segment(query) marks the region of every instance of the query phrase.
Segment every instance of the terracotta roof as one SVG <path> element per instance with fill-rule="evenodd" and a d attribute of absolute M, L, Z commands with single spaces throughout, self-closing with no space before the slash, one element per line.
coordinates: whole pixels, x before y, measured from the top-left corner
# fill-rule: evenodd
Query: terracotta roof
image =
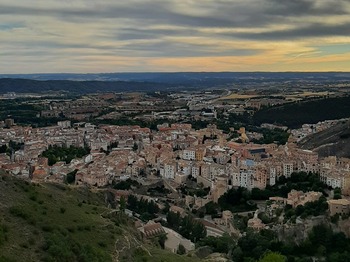
<path fill-rule="evenodd" d="M 152 224 L 144 225 L 143 230 L 146 237 L 150 237 L 158 235 L 165 233 L 165 232 L 163 228 L 160 223 L 156 223 Z"/>

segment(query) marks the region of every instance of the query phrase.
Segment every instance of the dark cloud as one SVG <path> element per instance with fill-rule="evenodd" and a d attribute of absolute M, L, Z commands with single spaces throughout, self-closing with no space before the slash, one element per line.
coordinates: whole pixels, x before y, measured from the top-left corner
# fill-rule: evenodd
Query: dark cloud
<path fill-rule="evenodd" d="M 265 52 L 261 50 L 251 50 L 244 46 L 237 47 L 237 40 L 245 39 L 254 41 L 267 40 L 297 40 L 317 37 L 350 36 L 350 21 L 336 24 L 339 15 L 343 22 L 349 14 L 350 2 L 346 0 L 228 0 L 178 1 L 174 0 L 86 1 L 56 1 L 54 6 L 50 0 L 40 5 L 34 5 L 35 1 L 27 0 L 15 5 L 8 0 L 4 0 L 0 7 L 0 30 L 2 38 L 0 44 L 2 51 L 0 55 L 8 59 L 12 57 L 27 59 L 52 59 L 85 59 L 90 56 L 133 58 L 176 57 L 252 56 Z M 24 34 L 13 35 L 11 31 L 20 27 Z M 63 26 L 73 25 L 66 33 L 66 28 L 58 24 L 62 21 L 66 22 Z M 85 31 L 74 35 L 72 28 Z M 277 30 L 279 24 L 289 29 Z M 38 25 L 41 20 L 48 23 Z M 255 48 L 260 45 L 251 45 Z M 226 39 L 225 43 L 219 42 Z"/>
<path fill-rule="evenodd" d="M 346 10 L 346 5 L 345 1 L 341 0 L 334 0 L 330 1 L 324 0 L 266 0 L 266 7 L 265 12 L 267 15 L 288 16 L 318 16 L 341 15 L 345 15 L 349 13 Z"/>
<path fill-rule="evenodd" d="M 224 34 L 227 36 L 246 39 L 257 40 L 285 40 L 305 38 L 325 37 L 338 36 L 350 36 L 350 23 L 343 23 L 345 24 L 336 25 L 314 24 L 304 26 L 292 29 L 288 29 L 271 31 L 260 33 L 240 33 Z"/>
<path fill-rule="evenodd" d="M 82 21 L 91 19 L 116 18 L 114 19 L 122 18 L 138 20 L 142 21 L 146 20 L 148 23 L 159 24 L 184 25 L 189 26 L 199 26 L 222 27 L 232 25 L 232 21 L 218 17 L 189 15 L 176 12 L 172 10 L 171 6 L 154 2 L 150 3 L 141 3 L 137 6 L 113 6 L 107 7 L 97 10 L 86 8 L 77 8 L 73 9 L 65 8 L 43 8 L 25 7 L 0 5 L 0 15 L 16 15 L 39 16 L 48 16 L 63 19 L 71 19 L 75 21 Z"/>
<path fill-rule="evenodd" d="M 240 1 L 216 1 L 210 2 L 206 5 L 199 3 L 190 8 L 205 10 L 199 14 L 195 12 L 192 14 L 186 10 L 180 11 L 173 6 L 170 1 L 140 1 L 137 5 L 133 4 L 117 4 L 101 5 L 96 8 L 92 6 L 82 7 L 73 7 L 65 3 L 59 8 L 0 5 L 0 15 L 50 16 L 67 21 L 72 21 L 78 23 L 99 19 L 129 19 L 134 26 L 139 26 L 142 28 L 146 25 L 174 25 L 188 27 L 211 27 L 215 28 L 260 27 L 272 24 L 281 23 L 288 23 L 289 17 L 343 15 L 349 14 L 345 5 L 346 1 L 341 0 L 263 0 Z M 131 38 L 138 39 L 142 36 L 138 31 L 136 34 L 127 32 L 122 38 Z M 151 38 L 150 34 L 144 34 L 145 39 Z"/>
<path fill-rule="evenodd" d="M 126 45 L 121 48 L 121 51 L 125 51 L 126 53 L 131 54 L 135 53 L 136 57 L 140 51 L 144 56 L 155 57 L 191 57 L 214 56 L 240 56 L 253 55 L 262 51 L 260 50 L 252 50 L 244 48 L 230 48 L 223 50 L 216 48 L 216 46 L 206 44 L 206 45 L 198 43 L 199 44 L 177 42 L 163 40 L 155 42 L 135 43 L 131 43 Z"/>
<path fill-rule="evenodd" d="M 122 41 L 134 40 L 149 39 L 156 39 L 165 36 L 188 36 L 199 35 L 200 33 L 195 29 L 190 28 L 172 29 L 149 29 L 151 28 L 140 29 L 128 27 L 129 28 L 120 28 L 118 29 L 116 34 L 111 36 L 111 38 L 116 39 Z"/>

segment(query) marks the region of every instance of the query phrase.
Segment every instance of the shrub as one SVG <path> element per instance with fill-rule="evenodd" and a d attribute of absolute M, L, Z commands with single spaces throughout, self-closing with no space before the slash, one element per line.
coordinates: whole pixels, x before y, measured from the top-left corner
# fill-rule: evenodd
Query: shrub
<path fill-rule="evenodd" d="M 21 207 L 15 206 L 11 206 L 9 210 L 11 214 L 17 217 L 24 218 L 22 219 L 28 220 L 30 216 L 29 215 L 29 214 L 24 211 Z"/>

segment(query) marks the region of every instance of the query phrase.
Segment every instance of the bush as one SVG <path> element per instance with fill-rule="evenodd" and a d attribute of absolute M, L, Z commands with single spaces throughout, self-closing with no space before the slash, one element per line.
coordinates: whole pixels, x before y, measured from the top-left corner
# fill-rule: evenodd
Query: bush
<path fill-rule="evenodd" d="M 0 246 L 7 240 L 8 236 L 7 235 L 8 229 L 5 225 L 1 225 L 0 223 Z"/>
<path fill-rule="evenodd" d="M 179 245 L 177 252 L 179 255 L 182 255 L 186 253 L 186 250 L 184 246 L 180 244 Z"/>
<path fill-rule="evenodd" d="M 44 225 L 41 227 L 43 231 L 48 232 L 53 232 L 54 231 L 54 227 L 50 225 Z"/>
<path fill-rule="evenodd" d="M 22 219 L 28 220 L 30 217 L 30 215 L 24 211 L 21 207 L 15 206 L 11 206 L 9 210 L 11 214 L 17 217 L 24 218 Z"/>

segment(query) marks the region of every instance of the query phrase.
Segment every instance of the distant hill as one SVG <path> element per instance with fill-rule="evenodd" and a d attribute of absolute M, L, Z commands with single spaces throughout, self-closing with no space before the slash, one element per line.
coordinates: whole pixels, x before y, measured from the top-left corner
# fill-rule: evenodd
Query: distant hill
<path fill-rule="evenodd" d="M 122 91 L 159 91 L 171 89 L 185 89 L 226 88 L 230 88 L 234 87 L 239 88 L 265 87 L 269 88 L 277 83 L 279 88 L 317 87 L 336 84 L 342 84 L 350 82 L 350 73 L 335 72 L 319 73 L 283 72 L 279 73 L 273 72 L 191 72 L 159 73 L 156 72 L 152 73 L 111 73 L 89 74 L 0 74 L 0 92 L 44 92 L 48 90 L 64 90 L 74 92 L 84 93 L 113 91 L 117 92 Z M 35 80 L 34 82 L 28 80 Z"/>
<path fill-rule="evenodd" d="M 322 131 L 318 133 L 313 134 L 303 139 L 299 144 L 304 149 L 314 150 L 318 152 L 321 157 L 331 156 L 334 155 L 338 157 L 345 157 L 350 158 L 350 120 L 339 123 L 328 129 Z"/>
<path fill-rule="evenodd" d="M 338 119 L 350 117 L 350 95 L 345 97 L 341 97 L 317 99 L 315 100 L 292 103 L 262 109 L 254 114 L 253 118 L 256 125 L 259 125 L 263 123 L 275 123 L 287 126 L 291 128 L 299 128 L 303 124 L 308 123 L 313 124 L 325 120 Z"/>
<path fill-rule="evenodd" d="M 265 81 L 269 82 L 274 81 L 278 82 L 285 81 L 296 83 L 302 80 L 313 81 L 315 82 L 340 81 L 350 80 L 350 73 L 344 72 L 138 72 L 136 73 L 131 72 L 127 73 L 101 73 L 79 74 L 60 73 L 44 74 L 0 74 L 0 78 L 15 78 L 37 80 L 63 80 L 86 81 L 131 81 L 142 82 L 165 83 L 191 84 L 200 83 L 220 83 L 237 82 L 252 82 Z"/>
<path fill-rule="evenodd" d="M 56 92 L 63 91 L 81 94 L 89 93 L 106 92 L 117 92 L 140 91 L 146 91 L 165 90 L 170 87 L 164 84 L 157 83 L 139 82 L 115 81 L 81 81 L 59 80 L 53 80 L 43 81 L 24 79 L 18 79 L 4 78 L 0 80 L 0 93 L 14 92 L 21 93 L 43 93 L 52 91 Z"/>

